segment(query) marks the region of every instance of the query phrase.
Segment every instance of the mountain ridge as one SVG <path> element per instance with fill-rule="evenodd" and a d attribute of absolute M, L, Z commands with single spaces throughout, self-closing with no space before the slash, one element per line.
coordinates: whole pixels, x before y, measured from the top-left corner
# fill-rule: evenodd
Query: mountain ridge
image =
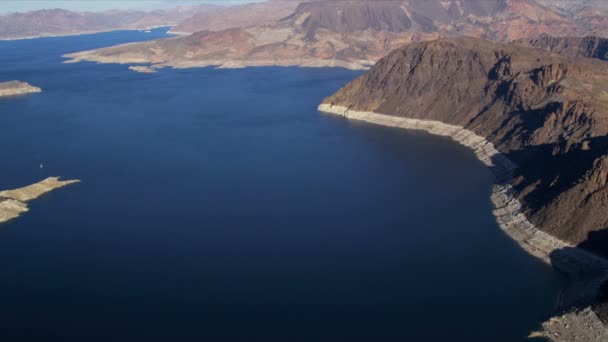
<path fill-rule="evenodd" d="M 340 66 L 352 69 L 366 69 L 389 52 L 405 44 L 451 36 L 472 36 L 501 42 L 535 38 L 544 33 L 562 36 L 608 32 L 608 22 L 593 29 L 581 24 L 575 17 L 560 10 L 540 4 L 534 0 L 467 0 L 387 0 L 369 1 L 333 0 L 300 2 L 286 1 L 277 1 L 225 9 L 221 14 L 227 24 L 216 25 L 205 22 L 203 26 L 193 26 L 188 29 L 178 26 L 173 30 L 185 35 L 169 42 L 163 41 L 145 42 L 135 45 L 115 47 L 77 53 L 65 56 L 75 61 L 90 61 L 106 63 L 147 63 L 157 68 L 166 67 L 180 68 L 210 66 L 229 68 L 251 66 Z M 255 12 L 255 8 L 265 9 L 277 7 L 278 11 L 271 16 L 261 16 L 259 23 L 252 19 L 243 23 L 243 13 Z M 233 41 L 233 45 L 228 49 L 221 42 L 224 37 L 232 35 L 237 28 L 246 39 Z M 201 35 L 196 32 L 189 32 L 203 27 L 207 41 L 199 40 L 197 44 L 186 34 Z M 173 54 L 169 47 L 184 51 L 179 55 Z M 211 11 L 201 14 L 211 18 L 215 12 Z"/>
<path fill-rule="evenodd" d="M 173 26 L 198 12 L 209 10 L 216 7 L 208 5 L 201 5 L 194 7 L 177 7 L 172 9 L 148 11 L 132 10 L 110 10 L 98 12 L 79 12 L 56 8 L 52 9 L 44 9 L 22 13 L 20 12 L 10 14 L 0 15 L 0 40 L 7 40 L 79 34 L 124 29 L 145 29 L 157 26 Z"/>

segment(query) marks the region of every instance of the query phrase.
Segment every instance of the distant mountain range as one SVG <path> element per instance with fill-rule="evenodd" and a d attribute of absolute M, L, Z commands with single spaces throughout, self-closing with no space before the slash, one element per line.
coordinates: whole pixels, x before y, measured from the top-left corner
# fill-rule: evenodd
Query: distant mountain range
<path fill-rule="evenodd" d="M 326 0 L 302 2 L 274 0 L 267 3 L 238 6 L 201 12 L 176 26 L 173 30 L 185 36 L 103 49 L 68 55 L 75 61 L 84 60 L 108 63 L 150 63 L 157 67 L 182 67 L 205 66 L 235 67 L 268 65 L 299 66 L 340 66 L 353 69 L 365 69 L 392 50 L 408 43 L 452 36 L 472 36 L 500 42 L 506 42 L 524 38 L 535 38 L 544 33 L 559 36 L 608 35 L 608 9 L 591 1 L 582 2 L 575 7 L 569 6 L 556 7 L 533 0 Z"/>
<path fill-rule="evenodd" d="M 200 12 L 206 11 L 214 8 L 214 6 L 203 5 L 192 7 L 182 7 L 165 10 L 145 11 L 115 10 L 99 12 L 76 12 L 60 9 L 49 9 L 20 13 L 9 14 L 0 16 L 0 39 L 12 39 L 67 35 L 124 29 L 143 29 L 156 26 L 171 26 L 181 22 Z"/>

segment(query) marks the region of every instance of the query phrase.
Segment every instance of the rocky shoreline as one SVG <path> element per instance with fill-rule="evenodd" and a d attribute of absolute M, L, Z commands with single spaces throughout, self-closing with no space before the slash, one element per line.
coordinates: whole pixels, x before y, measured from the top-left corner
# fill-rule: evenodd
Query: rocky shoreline
<path fill-rule="evenodd" d="M 353 111 L 343 106 L 322 104 L 317 108 L 321 112 L 340 115 L 350 119 L 358 120 L 386 126 L 426 131 L 431 134 L 450 137 L 457 142 L 472 149 L 480 161 L 492 170 L 496 180 L 491 198 L 495 208 L 494 214 L 500 227 L 527 252 L 549 264 L 555 263 L 550 259 L 553 252 L 567 248 L 575 248 L 572 244 L 565 242 L 542 231 L 529 222 L 521 210 L 521 204 L 512 194 L 512 189 L 508 183 L 511 177 L 512 172 L 517 166 L 496 149 L 493 144 L 482 137 L 470 131 L 459 126 L 447 124 L 437 121 L 414 119 L 370 112 Z M 576 256 L 584 259 L 584 264 L 593 264 L 608 267 L 608 261 L 589 252 L 577 248 L 581 254 Z M 572 265 L 564 265 L 563 271 L 567 273 L 575 273 L 575 271 L 567 269 Z"/>
<path fill-rule="evenodd" d="M 268 67 L 272 66 L 281 67 L 298 67 L 321 68 L 334 67 L 343 68 L 349 70 L 369 70 L 370 66 L 375 62 L 371 60 L 362 60 L 349 62 L 335 59 L 296 58 L 292 59 L 272 60 L 255 60 L 233 59 L 195 60 L 171 62 L 158 62 L 135 55 L 123 55 L 107 57 L 107 56 L 96 55 L 96 50 L 91 50 L 63 55 L 62 57 L 67 58 L 63 63 L 70 64 L 70 63 L 91 62 L 102 64 L 133 64 L 146 63 L 148 64 L 143 72 L 153 72 L 158 69 L 166 67 L 176 69 L 198 68 L 209 67 L 220 69 L 240 69 L 250 67 Z M 138 72 L 142 72 L 143 68 L 140 66 L 130 66 L 129 70 Z M 124 46 L 132 45 L 132 43 L 121 45 Z"/>
<path fill-rule="evenodd" d="M 26 94 L 31 93 L 38 93 L 42 91 L 40 87 L 33 86 L 25 82 L 17 81 L 10 81 L 8 82 L 0 82 L 0 97 L 7 96 L 13 96 Z"/>
<path fill-rule="evenodd" d="M 63 187 L 72 184 L 80 182 L 79 180 L 71 180 L 63 181 L 59 180 L 59 177 L 49 177 L 37 183 L 19 189 L 0 191 L 0 223 L 3 223 L 13 219 L 30 210 L 29 209 L 26 203 L 39 197 L 55 189 Z"/>
<path fill-rule="evenodd" d="M 451 137 L 455 141 L 472 149 L 480 161 L 490 168 L 496 178 L 491 197 L 494 208 L 493 213 L 501 229 L 527 252 L 552 266 L 572 279 L 576 280 L 589 273 L 593 275 L 593 279 L 585 281 L 585 286 L 580 286 L 576 289 L 584 289 L 584 293 L 577 293 L 577 299 L 565 298 L 566 301 L 583 303 L 591 301 L 597 297 L 601 283 L 607 280 L 605 272 L 608 267 L 608 261 L 585 250 L 581 249 L 550 235 L 534 226 L 521 210 L 521 204 L 514 196 L 510 182 L 513 172 L 517 166 L 494 147 L 492 143 L 471 131 L 459 126 L 447 124 L 437 121 L 414 119 L 370 112 L 355 111 L 343 106 L 323 103 L 317 108 L 321 112 L 343 116 L 349 119 L 358 120 L 380 125 L 407 129 L 422 130 L 435 135 Z M 535 332 L 533 336 L 543 336 L 555 341 L 572 341 L 571 336 L 588 336 L 582 341 L 606 341 L 602 339 L 608 334 L 607 329 L 596 314 L 591 309 L 587 308 L 580 313 L 570 312 L 544 323 L 541 331 Z M 600 332 L 588 331 L 587 327 L 601 327 Z M 571 303 L 562 303 L 565 307 Z M 572 334 L 564 333 L 573 330 Z M 571 324 L 566 322 L 576 322 Z"/>

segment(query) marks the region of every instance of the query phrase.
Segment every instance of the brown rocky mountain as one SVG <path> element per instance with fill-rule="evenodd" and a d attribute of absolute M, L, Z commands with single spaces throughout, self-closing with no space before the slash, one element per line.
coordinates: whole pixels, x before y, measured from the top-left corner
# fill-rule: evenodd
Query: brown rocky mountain
<path fill-rule="evenodd" d="M 0 39 L 13 39 L 46 36 L 65 35 L 121 29 L 141 29 L 154 26 L 174 25 L 190 17 L 196 13 L 214 8 L 213 6 L 202 5 L 195 7 L 181 7 L 167 10 L 143 11 L 118 10 L 98 12 L 76 12 L 59 9 L 49 9 L 20 13 L 16 13 L 0 16 Z"/>
<path fill-rule="evenodd" d="M 569 17 L 577 23 L 577 25 L 583 29 L 581 33 L 585 35 L 595 35 L 604 37 L 608 36 L 608 2 L 604 0 L 537 0 L 547 6 L 560 10 L 564 15 Z"/>
<path fill-rule="evenodd" d="M 524 39 L 515 41 L 515 43 L 526 46 L 539 48 L 563 55 L 574 57 L 579 57 L 579 56 L 598 59 L 608 61 L 608 38 L 601 38 L 596 36 L 578 37 L 556 37 L 546 34 L 545 34 L 533 39 Z"/>
<path fill-rule="evenodd" d="M 574 243 L 584 242 L 591 232 L 608 228 L 608 90 L 608 63 L 592 59 L 568 57 L 514 45 L 504 45 L 471 38 L 452 38 L 411 44 L 390 54 L 378 62 L 369 72 L 324 101 L 354 109 L 429 120 L 435 120 L 464 127 L 487 139 L 519 165 L 513 184 L 527 216 L 535 225 L 560 239 Z"/>
<path fill-rule="evenodd" d="M 478 156 L 493 156 L 489 163 L 498 179 L 492 198 L 497 209 L 495 213 L 502 228 L 527 250 L 547 252 L 553 265 L 575 280 L 562 299 L 586 293 L 585 306 L 599 299 L 593 306 L 560 315 L 543 324 L 543 331 L 536 334 L 554 341 L 606 341 L 608 330 L 600 321 L 608 322 L 608 270 L 605 259 L 594 266 L 584 249 L 608 258 L 608 63 L 597 59 L 581 57 L 580 44 L 571 45 L 572 50 L 566 49 L 562 43 L 557 44 L 562 55 L 539 48 L 524 47 L 519 44 L 501 44 L 479 39 L 461 37 L 414 43 L 396 50 L 380 60 L 371 70 L 323 101 L 321 110 L 386 125 L 421 129 L 449 136 L 473 148 Z M 555 244 L 554 236 L 565 242 Z M 576 245 L 584 250 L 567 247 Z M 596 49 L 584 49 L 586 54 Z M 491 153 L 496 148 L 500 155 Z"/>
<path fill-rule="evenodd" d="M 214 11 L 193 18 L 176 27 L 175 31 L 190 31 L 201 28 L 208 29 L 189 36 L 109 48 L 68 55 L 75 61 L 84 60 L 111 63 L 150 63 L 157 67 L 169 66 L 178 67 L 208 66 L 235 67 L 268 65 L 315 66 L 339 66 L 356 69 L 365 69 L 392 50 L 410 42 L 435 39 L 439 37 L 464 35 L 484 38 L 502 42 L 523 38 L 533 38 L 547 32 L 556 35 L 581 35 L 591 32 L 588 27 L 580 25 L 574 17 L 563 9 L 546 7 L 533 0 L 331 0 L 308 1 L 297 4 L 290 0 L 280 1 L 276 0 L 268 3 L 249 5 L 248 10 L 241 6 L 224 9 L 216 16 Z M 249 13 L 257 13 L 255 8 L 264 8 L 266 14 L 260 17 L 252 14 L 248 20 L 241 19 Z M 215 30 L 232 25 L 236 27 L 221 30 Z"/>

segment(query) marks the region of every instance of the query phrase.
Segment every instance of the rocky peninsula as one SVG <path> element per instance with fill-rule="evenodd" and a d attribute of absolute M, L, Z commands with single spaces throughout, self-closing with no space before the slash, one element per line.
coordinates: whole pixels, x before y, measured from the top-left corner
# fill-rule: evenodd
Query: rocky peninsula
<path fill-rule="evenodd" d="M 72 184 L 80 182 L 79 180 L 71 180 L 63 181 L 59 180 L 59 177 L 50 177 L 39 182 L 22 188 L 11 190 L 0 191 L 0 224 L 20 216 L 23 213 L 29 211 L 27 203 L 55 189 L 63 187 Z"/>
<path fill-rule="evenodd" d="M 31 93 L 38 93 L 42 91 L 42 89 L 38 87 L 33 86 L 25 82 L 17 81 L 11 81 L 7 82 L 0 82 L 0 97 L 7 96 L 13 96 L 26 94 Z"/>
<path fill-rule="evenodd" d="M 387 126 L 424 130 L 433 134 L 447 136 L 473 149 L 478 158 L 493 171 L 496 180 L 491 199 L 495 208 L 494 213 L 501 228 L 528 252 L 552 265 L 571 279 L 572 286 L 562 296 L 560 306 L 566 313 L 544 324 L 541 334 L 555 341 L 571 341 L 561 329 L 572 329 L 583 341 L 603 341 L 605 327 L 591 307 L 598 298 L 601 286 L 608 278 L 608 263 L 601 253 L 607 249 L 602 238 L 596 238 L 608 224 L 607 196 L 608 168 L 605 138 L 608 132 L 608 99 L 603 89 L 608 85 L 607 62 L 567 54 L 559 55 L 540 49 L 498 44 L 475 38 L 450 38 L 411 44 L 393 52 L 381 60 L 368 72 L 323 101 L 318 110 Z M 573 307 L 589 307 L 579 313 L 568 311 Z M 588 326 L 602 328 L 589 332 Z"/>

